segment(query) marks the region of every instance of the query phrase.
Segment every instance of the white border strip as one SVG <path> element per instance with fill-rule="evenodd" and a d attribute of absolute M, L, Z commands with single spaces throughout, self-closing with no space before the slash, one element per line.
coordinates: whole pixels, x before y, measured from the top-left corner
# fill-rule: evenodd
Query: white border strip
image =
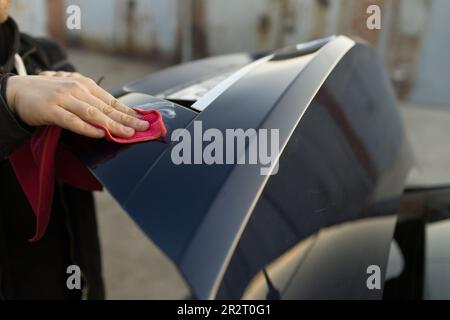
<path fill-rule="evenodd" d="M 246 75 L 260 65 L 273 58 L 275 54 L 271 54 L 253 62 L 237 71 L 221 82 L 193 104 L 191 108 L 198 111 L 202 111 L 206 109 L 212 102 L 218 98 L 221 94 Z"/>

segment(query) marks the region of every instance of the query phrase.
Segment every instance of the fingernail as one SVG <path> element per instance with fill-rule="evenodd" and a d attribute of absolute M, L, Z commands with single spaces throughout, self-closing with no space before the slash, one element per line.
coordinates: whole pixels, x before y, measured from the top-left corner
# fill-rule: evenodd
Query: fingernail
<path fill-rule="evenodd" d="M 104 137 L 105 134 L 103 130 L 99 129 L 98 128 L 97 132 L 99 136 L 100 137 Z"/>
<path fill-rule="evenodd" d="M 127 127 L 123 127 L 124 134 L 125 133 L 131 135 L 133 135 L 135 131 L 134 130 L 134 129 Z"/>
<path fill-rule="evenodd" d="M 141 128 L 144 129 L 148 128 L 149 124 L 147 121 L 145 121 L 137 119 L 136 121 L 136 125 Z"/>

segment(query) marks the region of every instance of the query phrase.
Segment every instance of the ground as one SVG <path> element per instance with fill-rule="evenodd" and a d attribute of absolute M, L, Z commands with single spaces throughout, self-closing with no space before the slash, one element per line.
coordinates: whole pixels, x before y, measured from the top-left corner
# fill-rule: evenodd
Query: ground
<path fill-rule="evenodd" d="M 140 230 L 107 192 L 95 194 L 98 213 L 100 235 L 103 254 L 103 267 L 108 299 L 177 299 L 186 297 L 188 293 L 186 286 L 174 267 Z M 409 138 L 414 148 L 417 165 L 410 177 L 410 183 L 414 185 L 450 184 L 450 108 L 425 106 L 420 106 L 409 103 L 401 103 L 401 108 Z M 96 80 L 104 76 L 103 84 L 105 88 L 111 88 L 140 78 L 157 69 L 159 65 L 150 61 L 132 59 L 124 57 L 116 57 L 76 50 L 70 50 L 70 58 L 80 72 Z"/>
<path fill-rule="evenodd" d="M 401 108 L 409 139 L 413 147 L 416 165 L 409 178 L 409 184 L 422 186 L 439 185 L 450 185 L 450 107 L 444 107 L 417 105 L 409 103 L 401 103 Z"/>

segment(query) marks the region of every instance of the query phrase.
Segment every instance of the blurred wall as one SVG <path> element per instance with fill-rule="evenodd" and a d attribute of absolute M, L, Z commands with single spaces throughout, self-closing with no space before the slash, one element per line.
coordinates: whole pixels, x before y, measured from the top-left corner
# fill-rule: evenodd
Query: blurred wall
<path fill-rule="evenodd" d="M 444 105 L 445 101 L 450 106 L 450 18 L 450 0 L 434 0 L 432 4 L 432 10 L 429 24 L 423 44 L 421 48 L 420 60 L 418 65 L 417 78 L 411 95 L 413 101 L 420 103 L 431 103 Z"/>
<path fill-rule="evenodd" d="M 68 32 L 67 37 L 71 43 L 84 45 L 90 47 L 99 48 L 111 51 L 138 53 L 144 54 L 149 53 L 159 53 L 169 55 L 170 60 L 175 58 L 175 54 L 177 26 L 177 0 L 141 0 L 125 1 L 97 0 L 93 1 L 79 0 L 64 0 L 66 5 L 75 4 L 81 8 L 82 16 L 82 22 L 81 29 Z"/>
<path fill-rule="evenodd" d="M 97 0 L 93 1 L 85 0 L 13 0 L 13 14 L 20 23 L 22 29 L 33 34 L 48 34 L 69 45 L 111 52 L 145 56 L 174 63 L 212 55 L 243 51 L 258 51 L 276 48 L 333 34 L 348 34 L 364 39 L 376 48 L 385 61 L 397 92 L 401 98 L 410 98 L 440 104 L 450 104 L 448 97 L 449 91 L 442 85 L 450 80 L 448 69 L 443 68 L 436 62 L 445 59 L 447 64 L 450 59 L 441 52 L 448 52 L 450 41 L 442 41 L 448 38 L 448 22 L 450 18 L 449 0 Z M 81 8 L 81 30 L 66 30 L 64 21 L 66 17 L 65 8 L 73 3 Z M 382 8 L 382 30 L 369 30 L 366 25 L 368 5 L 377 4 Z"/>
<path fill-rule="evenodd" d="M 11 3 L 10 14 L 19 22 L 21 31 L 26 32 L 32 34 L 36 36 L 43 36 L 47 35 L 47 0 L 36 0 L 32 1 L 18 0 L 12 0 Z"/>

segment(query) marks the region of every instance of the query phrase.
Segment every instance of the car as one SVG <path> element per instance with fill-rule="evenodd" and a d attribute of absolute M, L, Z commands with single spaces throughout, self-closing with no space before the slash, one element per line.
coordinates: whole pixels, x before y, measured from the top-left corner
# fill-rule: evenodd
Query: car
<path fill-rule="evenodd" d="M 128 145 L 121 145 L 74 136 L 68 138 L 68 144 L 143 231 L 175 265 L 187 283 L 193 299 L 373 299 L 422 298 L 419 267 L 407 267 L 405 261 L 410 259 L 420 266 L 424 259 L 414 259 L 424 242 L 422 210 L 403 218 L 405 204 L 415 202 L 423 190 L 407 190 L 407 178 L 413 164 L 412 153 L 392 87 L 376 50 L 364 43 L 345 36 L 334 36 L 273 51 L 254 54 L 233 54 L 203 59 L 162 70 L 112 91 L 126 105 L 161 111 L 168 132 L 166 140 Z M 204 130 L 213 129 L 227 137 L 227 129 L 258 130 L 277 130 L 279 144 L 275 156 L 278 165 L 270 165 L 268 174 L 261 174 L 260 166 L 249 163 L 174 163 L 172 154 L 177 145 L 176 131 L 195 135 L 195 123 L 201 123 Z M 250 138 L 243 148 L 250 148 Z"/>

